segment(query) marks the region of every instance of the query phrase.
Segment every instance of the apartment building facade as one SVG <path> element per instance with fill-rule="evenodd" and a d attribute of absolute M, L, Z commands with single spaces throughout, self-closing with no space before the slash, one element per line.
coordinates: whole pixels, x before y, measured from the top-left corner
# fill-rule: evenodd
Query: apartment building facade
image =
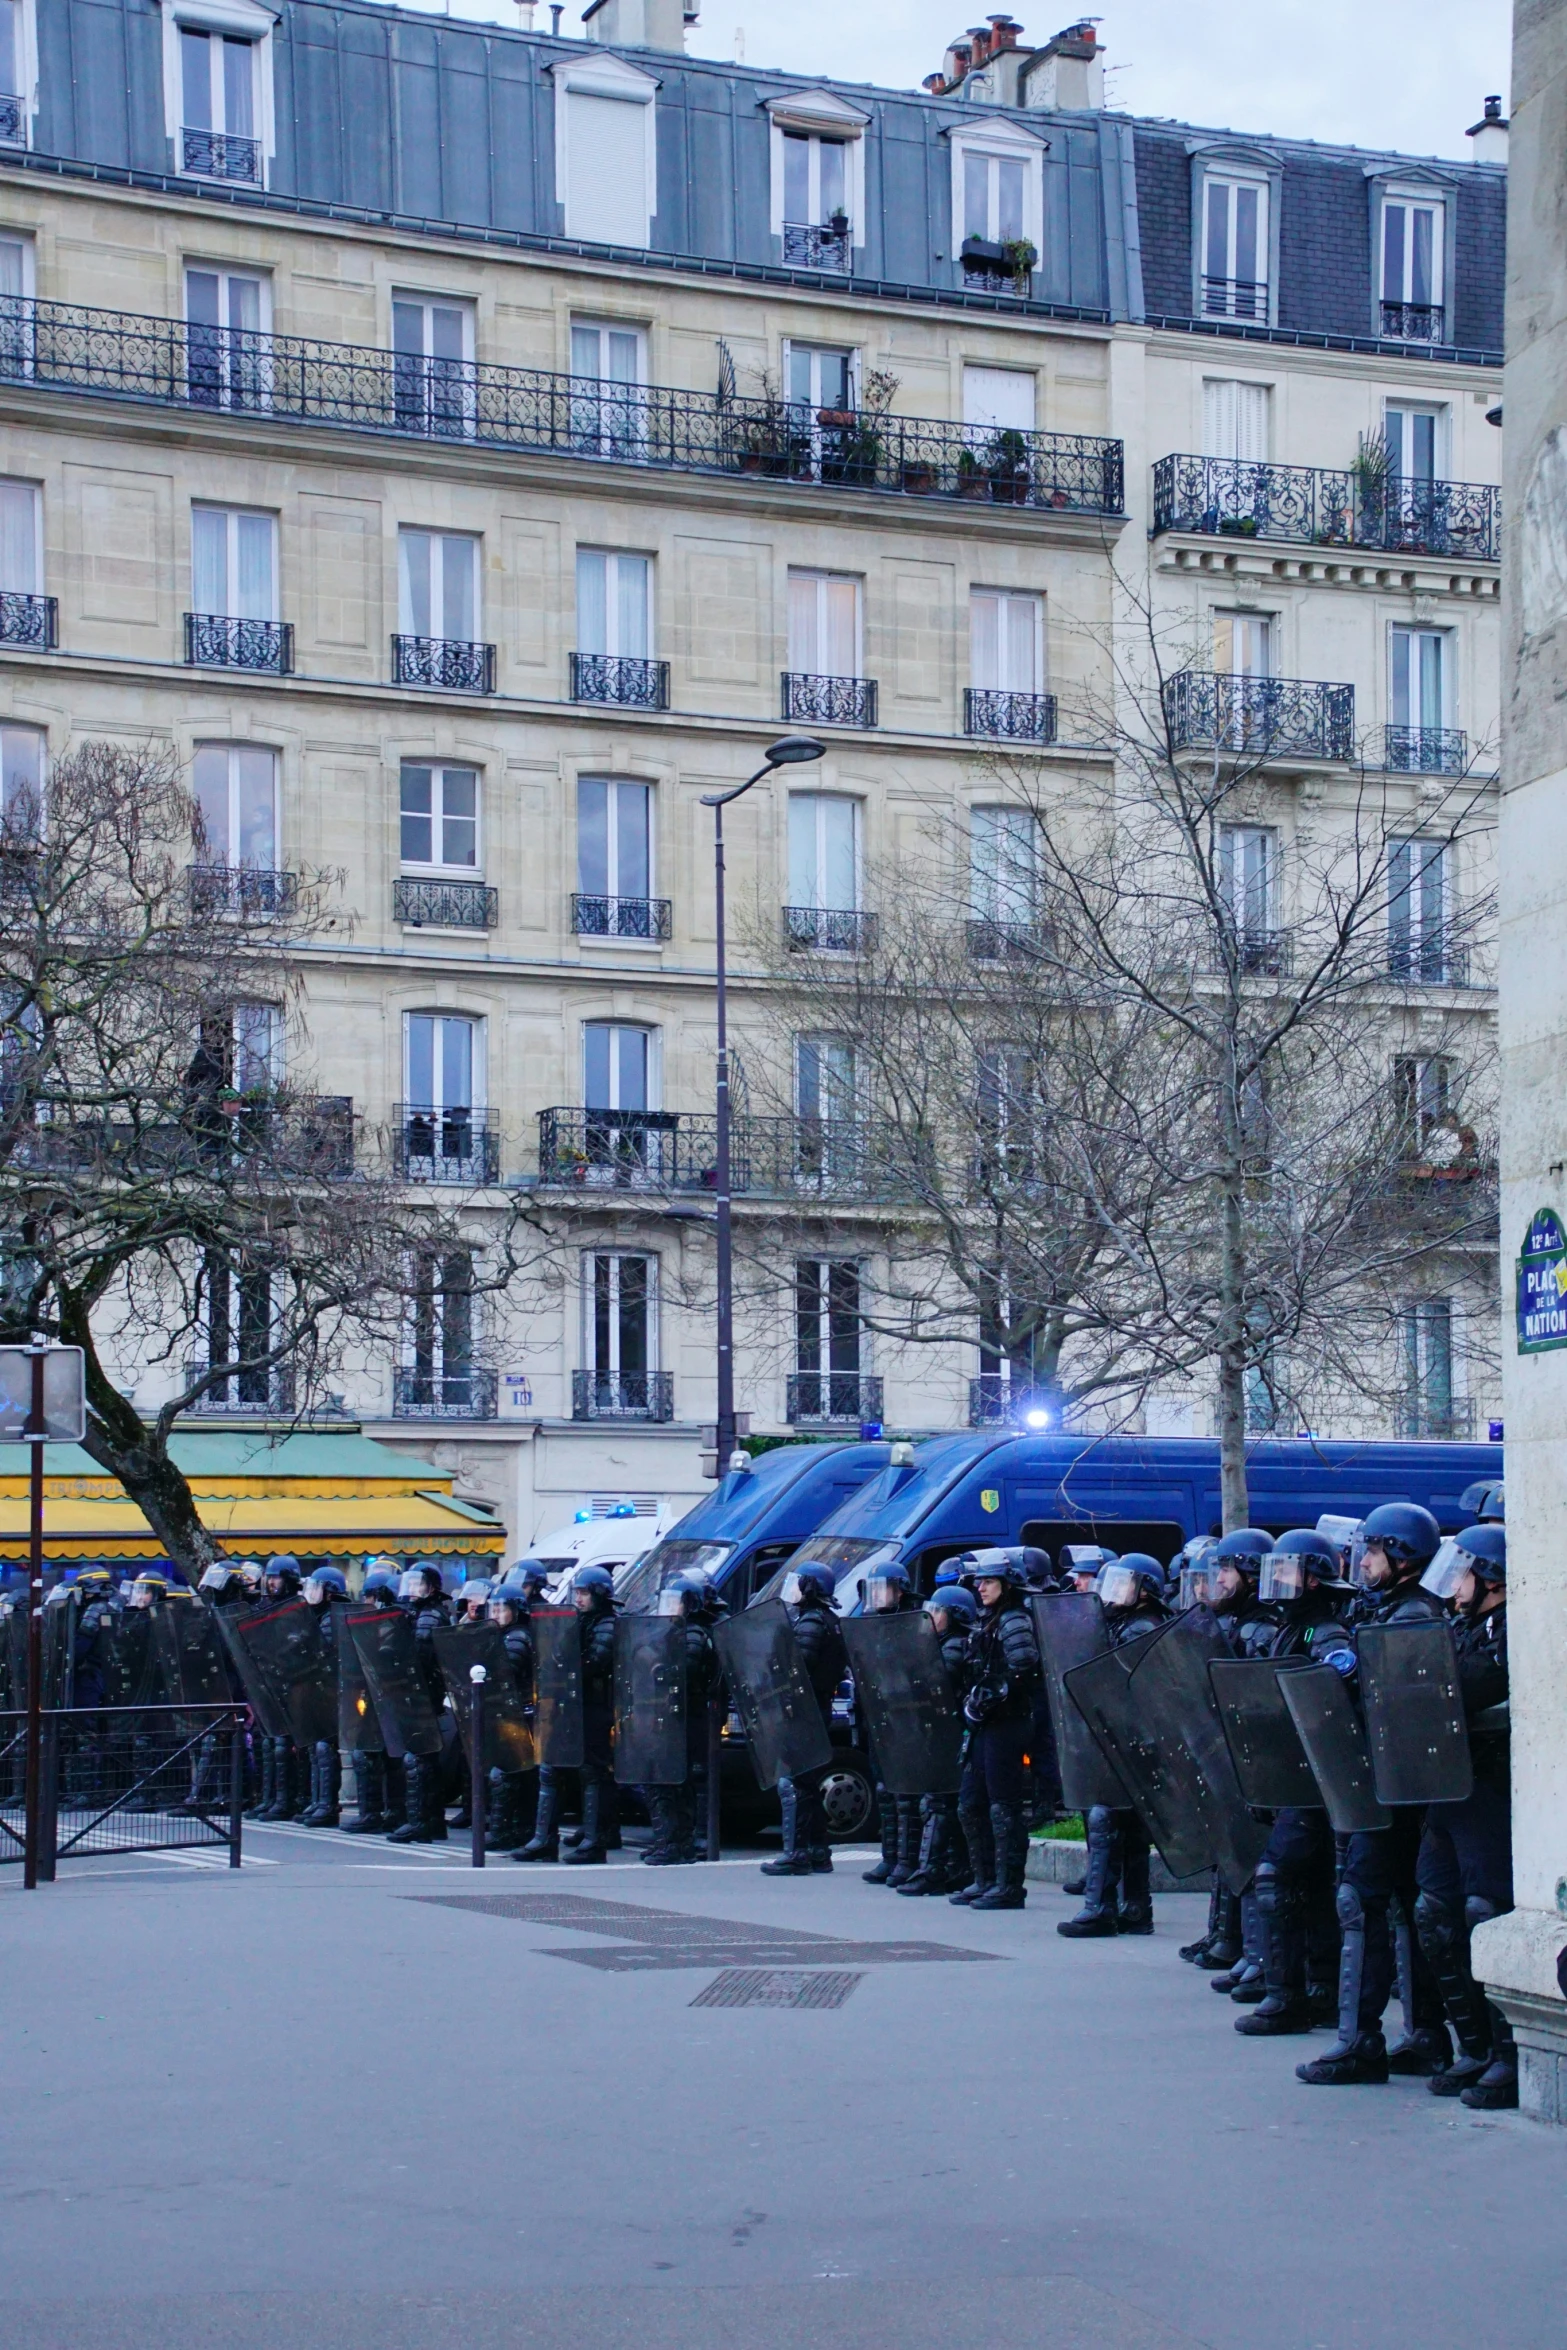
<path fill-rule="evenodd" d="M 1411 844 L 1434 789 L 1495 739 L 1502 171 L 1495 161 L 1442 165 L 1136 122 L 1105 112 L 1091 27 L 1029 51 L 1010 18 L 955 49 L 922 94 L 837 86 L 686 57 L 675 0 L 598 0 L 578 38 L 451 24 L 353 0 L 4 0 L 0 108 L 0 752 L 18 778 L 90 736 L 173 744 L 203 809 L 207 889 L 263 913 L 294 867 L 338 869 L 349 928 L 304 950 L 310 1079 L 410 1184 L 461 1191 L 478 1250 L 520 1189 L 553 1237 L 538 1279 L 489 1304 L 440 1271 L 397 1359 L 345 1373 L 344 1407 L 374 1432 L 438 1451 L 523 1539 L 605 1496 L 691 1497 L 714 1404 L 711 1206 L 715 935 L 709 795 L 746 778 L 780 730 L 820 736 L 823 760 L 757 787 L 728 820 L 739 1054 L 767 1024 L 769 954 L 855 955 L 870 936 L 877 878 L 933 827 L 969 832 L 980 894 L 998 743 L 1066 782 L 1110 772 L 1083 716 L 1111 690 L 1110 634 L 1127 580 L 1193 642 L 1181 719 L 1195 744 L 1217 693 L 1289 695 L 1275 835 L 1237 848 L 1264 929 L 1299 798 L 1346 809 L 1368 756 L 1407 794 Z M 804 1022 L 783 1085 L 745 1105 L 736 1215 L 805 1234 L 777 1297 L 743 1305 L 738 1396 L 755 1429 L 953 1426 L 1014 1400 L 982 1345 L 872 1350 L 855 1302 L 884 1205 L 836 1138 L 859 1122 L 854 1079 Z M 1414 848 L 1401 982 L 1485 1024 L 1489 990 L 1443 955 L 1444 907 L 1485 883 Z M 1411 1377 L 1443 1434 L 1475 1407 L 1436 1300 L 1411 1311 Z"/>

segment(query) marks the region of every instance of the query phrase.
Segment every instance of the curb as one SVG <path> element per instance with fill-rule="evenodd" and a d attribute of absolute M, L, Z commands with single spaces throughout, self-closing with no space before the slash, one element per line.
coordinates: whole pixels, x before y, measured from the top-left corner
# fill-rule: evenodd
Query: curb
<path fill-rule="evenodd" d="M 1081 1875 L 1086 1867 L 1087 1848 L 1085 1842 L 1061 1839 L 1031 1838 L 1025 1869 L 1025 1879 L 1031 1883 L 1056 1884 Z M 1151 1888 L 1154 1893 L 1208 1893 L 1210 1881 L 1206 1872 L 1184 1879 L 1174 1878 L 1156 1853 L 1151 1858 Z"/>

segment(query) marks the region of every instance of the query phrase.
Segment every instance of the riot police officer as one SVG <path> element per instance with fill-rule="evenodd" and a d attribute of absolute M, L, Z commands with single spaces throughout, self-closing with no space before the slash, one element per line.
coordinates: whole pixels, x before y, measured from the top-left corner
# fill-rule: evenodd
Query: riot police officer
<path fill-rule="evenodd" d="M 1314 2085 L 1385 2083 L 1391 2072 L 1427 2076 L 1447 2067 L 1452 2054 L 1438 1987 L 1411 1925 L 1417 1896 L 1416 1864 L 1424 1821 L 1420 1806 L 1395 1807 L 1389 1828 L 1348 1837 L 1336 1896 L 1342 1937 L 1337 2044 L 1320 2058 L 1297 2067 L 1297 2078 Z M 1440 1532 L 1430 1512 L 1413 1503 L 1387 1503 L 1370 1512 L 1362 1524 L 1351 1574 L 1361 1592 L 1345 1624 L 1324 1629 L 1312 1651 L 1353 1683 L 1359 1669 L 1354 1637 L 1362 1624 L 1424 1621 L 1443 1612 L 1443 1602 L 1420 1584 L 1440 1545 Z M 1405 1983 L 1406 2035 L 1390 2050 L 1381 2023 L 1396 1980 Z"/>
<path fill-rule="evenodd" d="M 970 1882 L 971 1871 L 966 1862 L 956 1794 L 928 1793 L 919 1798 L 921 1837 L 916 1870 L 895 1888 L 901 1895 L 919 1896 L 957 1893 Z M 959 1582 L 936 1589 L 924 1605 L 937 1637 L 955 1703 L 960 1713 L 971 1682 L 971 1642 L 980 1620 L 977 1597 Z"/>
<path fill-rule="evenodd" d="M 445 1720 L 445 1687 L 434 1645 L 434 1633 L 450 1621 L 439 1568 L 430 1561 L 420 1561 L 405 1572 L 399 1585 L 398 1601 L 412 1621 L 417 1668 L 438 1720 Z M 401 1825 L 390 1832 L 389 1841 L 401 1844 L 445 1841 L 448 1834 L 442 1792 L 445 1754 L 421 1757 L 410 1754 L 404 1758 L 406 1817 Z"/>
<path fill-rule="evenodd" d="M 530 1608 L 525 1584 L 507 1577 L 494 1585 L 487 1608 L 488 1619 L 500 1632 L 515 1686 L 525 1712 L 531 1720 L 534 1707 L 534 1647 L 529 1621 Z M 536 1814 L 537 1771 L 504 1772 L 496 1766 L 489 1774 L 489 1805 L 486 1835 L 486 1849 L 513 1854 L 530 1839 Z"/>
<path fill-rule="evenodd" d="M 1487 2001 L 1471 1967 L 1470 1940 L 1474 1925 L 1512 1909 L 1509 1733 L 1507 1720 L 1506 1537 L 1502 1524 L 1491 1521 L 1473 1525 L 1443 1545 L 1422 1580 L 1423 1588 L 1450 1606 L 1459 1682 L 1469 1734 L 1475 1786 L 1466 1801 L 1430 1805 L 1415 1871 L 1419 1888 L 1414 1914 L 1418 1939 L 1437 1980 L 1461 2054 L 1427 2083 L 1433 2095 L 1460 2097 L 1467 2106 L 1486 2111 L 1518 2105 L 1518 2056 L 1510 2027 L 1499 2009 Z"/>
<path fill-rule="evenodd" d="M 1025 1869 L 1028 1837 L 1025 1807 L 1025 1763 L 1035 1695 L 1043 1671 L 1034 1626 L 1025 1602 L 1021 1554 L 1015 1549 L 992 1548 L 967 1554 L 963 1565 L 982 1614 L 969 1642 L 969 1685 L 962 1710 L 970 1727 L 958 1809 L 974 1872 L 970 1884 L 949 1898 L 983 1911 L 1021 1909 L 1026 1903 Z"/>
<path fill-rule="evenodd" d="M 406 1819 L 406 1775 L 402 1758 L 389 1756 L 383 1749 L 366 1751 L 356 1746 L 351 1755 L 356 1805 L 355 1818 L 344 1825 L 346 1834 L 388 1833 L 401 1827 Z M 389 1611 L 398 1605 L 398 1576 L 384 1563 L 366 1569 L 359 1601 L 366 1608 Z"/>
<path fill-rule="evenodd" d="M 881 1852 L 878 1861 L 862 1874 L 864 1882 L 900 1887 L 913 1875 L 918 1857 L 919 1833 L 918 1806 L 914 1797 L 894 1797 L 883 1783 L 873 1744 L 871 1753 L 880 1831 Z M 907 1568 L 900 1562 L 892 1561 L 875 1569 L 865 1581 L 864 1596 L 865 1611 L 878 1614 L 917 1611 L 919 1606 Z"/>
<path fill-rule="evenodd" d="M 1146 1826 L 1135 1808 L 1094 1805 L 1086 1818 L 1088 1861 L 1082 1907 L 1075 1917 L 1058 1922 L 1057 1933 L 1067 1938 L 1101 1938 L 1123 1933 L 1150 1934 L 1153 1930 L 1151 1890 L 1151 1843 Z M 1111 1646 L 1121 1647 L 1151 1635 L 1169 1617 L 1163 1601 L 1164 1570 L 1150 1554 L 1131 1553 L 1101 1568 L 1095 1584 Z"/>
<path fill-rule="evenodd" d="M 309 1753 L 310 1801 L 298 1816 L 305 1827 L 338 1826 L 340 1817 L 340 1789 L 341 1767 L 336 1740 L 316 1740 Z M 337 1620 L 332 1611 L 332 1603 L 346 1601 L 348 1595 L 345 1577 L 339 1568 L 329 1564 L 314 1569 L 301 1586 L 305 1603 L 318 1616 L 322 1638 L 335 1674 Z"/>
<path fill-rule="evenodd" d="M 261 1746 L 261 1801 L 254 1815 L 260 1821 L 293 1820 L 304 1807 L 305 1759 L 291 1736 L 262 1737 Z M 263 1611 L 292 1603 L 298 1596 L 302 1581 L 298 1560 L 292 1553 L 271 1554 L 261 1573 L 254 1605 Z"/>
<path fill-rule="evenodd" d="M 806 1562 L 786 1578 L 785 1593 L 793 1588 L 794 1597 L 786 1600 L 801 1661 L 830 1736 L 834 1701 L 843 1679 L 846 1661 L 843 1639 L 832 1603 L 836 1580 L 831 1567 L 819 1562 Z M 781 1775 L 778 1784 L 783 1826 L 783 1849 L 778 1857 L 761 1864 L 762 1873 L 776 1876 L 831 1872 L 832 1864 L 823 1794 L 826 1766 L 793 1776 Z"/>
<path fill-rule="evenodd" d="M 717 1679 L 717 1657 L 711 1634 L 711 1593 L 703 1575 L 681 1571 L 664 1584 L 659 1595 L 659 1614 L 679 1617 L 683 1625 L 686 1655 L 685 1698 L 686 1777 L 681 1786 L 650 1788 L 646 1796 L 654 1837 L 642 1856 L 646 1865 L 690 1865 L 700 1858 L 697 1844 L 701 1801 L 707 1778 L 709 1701 Z"/>
<path fill-rule="evenodd" d="M 1273 1538 L 1263 1530 L 1240 1527 L 1212 1542 L 1206 1560 L 1207 1600 L 1238 1657 L 1255 1660 L 1267 1656 L 1277 1627 L 1278 1616 L 1258 1598 L 1262 1562 L 1273 1548 Z M 1213 1907 L 1220 1941 L 1241 1946 L 1228 1968 L 1214 1973 L 1210 1988 L 1243 2004 L 1256 2004 L 1264 1998 L 1261 1930 L 1254 1885 L 1236 1897 L 1215 1871 Z"/>
<path fill-rule="evenodd" d="M 1089 1596 L 1095 1594 L 1099 1575 L 1103 1567 L 1116 1561 L 1119 1554 L 1102 1546 L 1074 1544 L 1063 1546 L 1058 1563 L 1058 1577 L 1061 1588 L 1081 1596 Z"/>
<path fill-rule="evenodd" d="M 1325 1810 L 1289 1806 L 1274 1814 L 1269 1841 L 1256 1871 L 1255 1890 L 1265 1996 L 1251 2014 L 1236 2020 L 1237 2032 L 1257 2037 L 1304 2033 L 1335 2015 L 1339 1941 L 1334 1895 L 1335 1846 Z M 1258 1600 L 1277 1620 L 1267 1653 L 1272 1659 L 1315 1656 L 1318 1638 L 1337 1623 L 1346 1588 L 1340 1580 L 1340 1558 L 1331 1538 L 1312 1528 L 1283 1533 L 1262 1563 Z"/>
<path fill-rule="evenodd" d="M 589 1564 L 577 1567 L 571 1579 L 572 1604 L 577 1612 L 581 1654 L 584 1752 L 580 1775 L 582 1798 L 581 1832 L 577 1844 L 564 1855 L 568 1863 L 587 1865 L 605 1862 L 613 1813 L 614 1626 L 616 1611 L 612 1573 L 604 1566 Z M 554 1775 L 541 1771 L 541 1817 L 545 1779 Z"/>

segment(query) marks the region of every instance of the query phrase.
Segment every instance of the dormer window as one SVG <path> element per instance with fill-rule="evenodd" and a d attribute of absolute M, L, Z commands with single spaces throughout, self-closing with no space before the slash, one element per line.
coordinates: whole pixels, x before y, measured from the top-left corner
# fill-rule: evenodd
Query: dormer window
<path fill-rule="evenodd" d="M 28 145 L 35 90 L 35 30 L 32 0 L 0 0 L 0 145 Z"/>
<path fill-rule="evenodd" d="M 1384 337 L 1414 342 L 1444 342 L 1443 253 L 1444 208 L 1440 199 L 1389 192 L 1382 206 L 1380 325 Z"/>
<path fill-rule="evenodd" d="M 814 91 L 767 101 L 772 143 L 772 231 L 787 265 L 847 274 L 851 270 L 853 248 L 864 243 L 863 132 L 868 117 L 829 92 Z"/>
<path fill-rule="evenodd" d="M 953 233 L 965 285 L 989 291 L 1029 293 L 1039 261 L 1043 238 L 1043 160 L 1047 143 L 1007 122 L 992 120 L 953 133 Z"/>
<path fill-rule="evenodd" d="M 1268 258 L 1268 188 L 1266 183 L 1247 179 L 1212 176 L 1205 180 L 1205 217 L 1203 229 L 1203 314 L 1266 322 L 1269 313 Z"/>
<path fill-rule="evenodd" d="M 186 176 L 233 185 L 263 187 L 273 147 L 271 45 L 275 16 L 257 0 L 163 0 L 165 116 L 177 171 Z"/>

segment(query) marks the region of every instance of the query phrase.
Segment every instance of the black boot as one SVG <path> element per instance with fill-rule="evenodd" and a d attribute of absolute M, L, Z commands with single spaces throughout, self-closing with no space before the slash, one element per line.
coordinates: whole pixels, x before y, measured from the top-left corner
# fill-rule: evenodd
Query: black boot
<path fill-rule="evenodd" d="M 486 1850 L 501 1853 L 514 1853 L 526 1840 L 522 1801 L 523 1780 L 521 1775 L 493 1770 L 490 1775 L 490 1790 Z"/>
<path fill-rule="evenodd" d="M 323 1799 L 323 1781 L 319 1745 L 315 1744 L 308 1750 L 309 1800 L 298 1816 L 301 1826 L 312 1827 L 320 1824 L 319 1816 Z"/>
<path fill-rule="evenodd" d="M 887 1881 L 892 1888 L 901 1891 L 915 1872 L 918 1862 L 921 1838 L 918 1804 L 915 1798 L 899 1796 L 894 1799 L 896 1840 L 895 1862 Z"/>
<path fill-rule="evenodd" d="M 1342 1935 L 1337 2044 L 1319 2058 L 1296 2066 L 1297 2079 L 1312 2085 L 1381 2085 L 1389 2079 L 1387 2050 L 1380 2023 L 1374 2016 L 1375 1999 L 1365 2015 L 1362 2011 L 1368 1968 L 1368 1933 L 1385 1931 L 1385 1921 L 1374 1913 L 1369 1919 L 1356 1889 L 1347 1882 L 1339 1887 L 1337 1902 Z"/>
<path fill-rule="evenodd" d="M 1187 1963 L 1200 1964 L 1205 1960 L 1208 1952 L 1217 1935 L 1222 1881 L 1216 1869 L 1211 1874 L 1210 1901 L 1207 1925 L 1204 1934 L 1192 1943 L 1179 1947 L 1178 1956 Z"/>
<path fill-rule="evenodd" d="M 965 1806 L 960 1804 L 959 1821 L 968 1854 L 971 1874 L 969 1883 L 948 1895 L 952 1905 L 971 1905 L 981 1899 L 995 1882 L 996 1858 L 988 1809 L 981 1805 Z"/>
<path fill-rule="evenodd" d="M 1499 2009 L 1493 2006 L 1491 2010 L 1493 2053 L 1491 2061 L 1477 2082 L 1461 2090 L 1461 2102 L 1471 2110 L 1510 2110 L 1518 2108 L 1519 2099 L 1517 2051 L 1511 2027 Z"/>
<path fill-rule="evenodd" d="M 1260 1926 L 1254 1890 L 1249 1887 L 1239 1901 L 1242 1948 L 1238 1959 L 1227 1971 L 1213 1975 L 1209 1988 L 1215 1992 L 1229 1995 L 1240 2004 L 1256 2004 L 1264 1997 Z"/>
<path fill-rule="evenodd" d="M 946 1844 L 947 1823 L 940 1808 L 941 1799 L 927 1796 L 919 1803 L 922 1816 L 920 1844 L 914 1871 L 896 1888 L 900 1894 L 911 1896 L 934 1895 L 947 1889 Z"/>
<path fill-rule="evenodd" d="M 272 1737 L 262 1734 L 258 1739 L 260 1769 L 259 1774 L 260 1783 L 256 1801 L 247 1808 L 247 1816 L 260 1820 L 274 1818 L 277 1792 L 277 1769 L 276 1742 Z"/>
<path fill-rule="evenodd" d="M 1021 1804 L 997 1803 L 990 1806 L 990 1819 L 996 1858 L 996 1875 L 994 1885 L 971 1904 L 977 1910 L 1019 1910 L 1025 1906 L 1027 1897 L 1025 1878 L 1027 1830 Z"/>
<path fill-rule="evenodd" d="M 1394 1895 L 1390 1908 L 1390 1924 L 1393 1936 L 1397 1988 L 1405 2024 L 1404 2032 L 1388 2049 L 1389 2072 L 1399 2076 L 1429 2078 L 1447 2069 L 1453 2058 L 1452 2042 L 1444 2019 L 1440 1993 L 1401 1897 Z"/>
<path fill-rule="evenodd" d="M 884 1786 L 878 1784 L 876 1791 L 879 1820 L 881 1851 L 878 1862 L 862 1873 L 863 1881 L 872 1884 L 884 1884 L 890 1882 L 898 1861 L 898 1830 L 896 1802 Z"/>
<path fill-rule="evenodd" d="M 1306 1992 L 1306 1956 L 1304 1906 L 1298 1887 L 1287 1879 L 1281 1880 L 1272 1864 L 1264 1861 L 1258 1868 L 1256 1894 L 1265 1995 L 1252 2013 L 1237 2020 L 1234 2029 L 1246 2036 L 1285 2036 L 1310 2032 L 1313 2024 Z"/>
<path fill-rule="evenodd" d="M 812 1863 L 809 1851 L 801 1847 L 798 1839 L 799 1811 L 798 1794 L 792 1778 L 781 1776 L 778 1782 L 783 1834 L 782 1850 L 778 1856 L 760 1865 L 760 1872 L 772 1876 L 804 1876 L 812 1873 Z"/>
<path fill-rule="evenodd" d="M 1117 1909 L 1123 1838 L 1113 1810 L 1095 1805 L 1087 1815 L 1088 1863 L 1082 1908 L 1075 1917 L 1057 1923 L 1057 1933 L 1066 1938 L 1110 1938 L 1118 1934 Z"/>
<path fill-rule="evenodd" d="M 402 1826 L 392 1831 L 388 1841 L 400 1844 L 423 1844 L 447 1840 L 447 1828 L 440 1788 L 440 1757 L 413 1757 L 405 1757 L 406 1802 L 407 1816 Z"/>
<path fill-rule="evenodd" d="M 404 1824 L 407 1818 L 407 1779 L 405 1758 L 388 1756 L 385 1765 L 386 1798 L 385 1811 L 386 1830 L 389 1834 Z"/>
<path fill-rule="evenodd" d="M 598 1865 L 607 1858 L 603 1827 L 604 1787 L 600 1777 L 584 1775 L 582 1795 L 582 1821 L 581 1838 L 575 1849 L 566 1855 L 567 1863 L 574 1865 Z"/>
<path fill-rule="evenodd" d="M 554 1863 L 559 1857 L 558 1828 L 559 1795 L 551 1772 L 540 1770 L 534 1829 L 528 1841 L 511 1854 L 512 1861 L 519 1863 Z"/>
<path fill-rule="evenodd" d="M 1446 2016 L 1459 2044 L 1459 2057 L 1427 2078 L 1431 2094 L 1456 2098 L 1482 2079 L 1493 2058 L 1492 2011 L 1472 1973 L 1468 1942 L 1474 1921 L 1458 1905 L 1421 1890 L 1414 1905 L 1414 1924 L 1419 1946 L 1437 1982 Z M 1490 1914 L 1490 1904 L 1476 1904 L 1479 1914 Z"/>
<path fill-rule="evenodd" d="M 1151 1851 L 1140 1828 L 1123 1837 L 1123 1844 L 1117 1928 L 1119 1933 L 1131 1935 L 1152 1935 L 1154 1927 L 1151 1887 Z"/>

